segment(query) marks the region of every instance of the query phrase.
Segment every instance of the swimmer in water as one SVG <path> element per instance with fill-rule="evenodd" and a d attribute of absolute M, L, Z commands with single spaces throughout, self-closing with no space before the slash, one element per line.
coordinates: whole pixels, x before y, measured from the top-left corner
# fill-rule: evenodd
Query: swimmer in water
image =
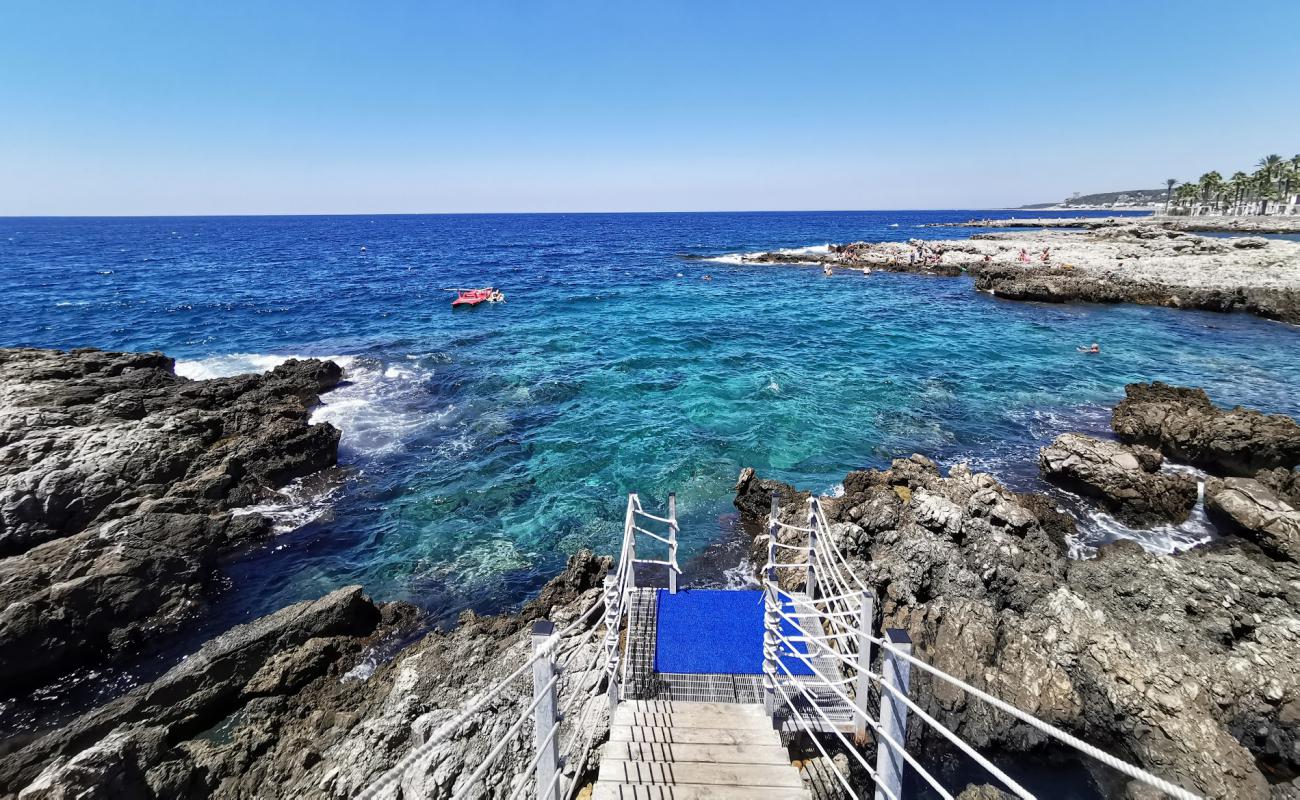
<path fill-rule="evenodd" d="M 1080 353 L 1099 354 L 1101 351 L 1098 343 L 1094 342 L 1088 347 L 1081 346 L 1077 348 Z"/>

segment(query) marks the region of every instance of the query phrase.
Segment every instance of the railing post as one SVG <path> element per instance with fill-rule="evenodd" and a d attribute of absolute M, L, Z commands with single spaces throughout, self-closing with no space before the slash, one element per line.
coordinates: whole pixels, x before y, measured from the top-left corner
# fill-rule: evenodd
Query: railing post
<path fill-rule="evenodd" d="M 901 797 L 905 763 L 900 753 L 882 740 L 878 743 L 877 774 L 881 784 L 893 794 L 887 795 L 880 785 L 876 787 L 875 800 L 885 800 L 889 797 Z M 890 691 L 881 689 L 880 722 L 883 732 L 902 746 L 906 746 L 907 706 Z M 883 652 L 882 673 L 883 681 L 904 696 L 909 692 L 910 663 L 887 648 Z M 885 632 L 885 640 L 896 650 L 910 656 L 912 645 L 909 635 L 902 629 L 890 629 Z"/>
<path fill-rule="evenodd" d="M 809 529 L 809 548 L 807 556 L 806 593 L 810 600 L 815 600 L 815 594 L 817 586 L 817 569 L 819 565 L 817 551 L 818 540 L 817 531 L 817 517 L 815 505 L 816 501 L 814 497 L 809 497 L 808 525 Z"/>
<path fill-rule="evenodd" d="M 775 549 L 779 528 L 778 522 L 779 514 L 779 502 L 777 492 L 772 492 L 768 532 L 769 538 L 767 563 L 765 567 L 765 576 L 775 583 L 777 578 L 775 566 Z"/>
<path fill-rule="evenodd" d="M 605 670 L 607 677 L 607 695 L 611 721 L 620 699 L 619 673 L 618 669 L 619 657 L 618 648 L 620 636 L 621 620 L 620 596 L 617 575 L 613 573 L 607 573 L 604 580 L 605 623 L 607 629 L 605 638 L 606 660 Z"/>
<path fill-rule="evenodd" d="M 769 521 L 769 538 L 767 552 L 767 562 L 764 569 L 764 625 L 763 640 L 764 706 L 765 712 L 770 718 L 774 718 L 776 709 L 776 700 L 777 658 L 779 622 L 776 588 L 777 580 L 775 565 L 776 543 L 779 507 L 777 493 L 771 495 L 771 513 Z"/>
<path fill-rule="evenodd" d="M 560 781 L 553 780 L 559 768 L 559 736 L 551 736 L 550 732 L 557 720 L 556 687 L 551 682 L 555 674 L 554 653 L 553 649 L 543 657 L 535 659 L 533 667 L 534 700 L 542 698 L 534 710 L 535 748 L 539 754 L 535 770 L 535 789 L 537 800 L 560 800 Z M 534 621 L 532 632 L 534 654 L 538 653 L 552 641 L 555 631 L 553 623 L 545 620 Z"/>
<path fill-rule="evenodd" d="M 857 643 L 857 672 L 855 690 L 855 702 L 857 710 L 855 732 L 858 743 L 863 745 L 866 740 L 868 704 L 870 691 L 871 637 L 874 620 L 874 594 L 863 591 L 860 601 Z M 887 746 L 881 743 L 881 747 Z"/>
<path fill-rule="evenodd" d="M 633 491 L 629 496 L 629 502 L 626 527 L 626 546 L 628 554 L 628 572 L 626 578 L 626 585 L 629 590 L 635 588 L 636 584 L 636 535 L 633 526 L 635 518 L 633 510 L 637 501 L 637 494 Z"/>
<path fill-rule="evenodd" d="M 671 521 L 669 528 L 669 557 L 668 580 L 670 594 L 677 594 L 677 538 L 676 505 L 675 493 L 670 493 L 668 497 L 668 517 Z"/>

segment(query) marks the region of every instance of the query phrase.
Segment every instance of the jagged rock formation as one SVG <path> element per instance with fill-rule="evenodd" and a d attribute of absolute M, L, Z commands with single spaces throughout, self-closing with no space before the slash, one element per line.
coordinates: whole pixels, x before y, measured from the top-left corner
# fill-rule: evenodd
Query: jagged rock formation
<path fill-rule="evenodd" d="M 507 676 L 532 651 L 528 623 L 542 616 L 565 625 L 595 600 L 610 562 L 583 551 L 519 614 L 483 618 L 467 613 L 454 631 L 429 633 L 380 664 L 418 617 L 414 608 L 400 604 L 375 605 L 356 587 L 341 588 L 318 600 L 300 603 L 225 633 L 160 678 L 0 758 L 0 794 L 26 800 L 140 798 L 354 797 L 433 731 L 451 719 L 470 697 Z M 529 675 L 431 754 L 403 782 L 403 797 L 444 797 L 463 787 L 470 774 L 532 700 Z M 522 737 L 484 777 L 494 796 L 504 796 L 515 787 L 509 781 L 532 760 L 531 736 Z M 562 686 L 584 684 L 592 677 L 574 669 Z M 600 643 L 590 642 L 578 663 Z"/>
<path fill-rule="evenodd" d="M 335 464 L 340 431 L 326 424 L 308 425 L 309 408 L 342 378 L 340 367 L 328 361 L 289 361 L 270 373 L 196 382 L 174 375 L 174 361 L 158 353 L 143 354 L 21 349 L 0 351 L 0 557 L 0 612 L 0 680 L 9 685 L 52 678 L 75 667 L 129 651 L 146 637 L 174 630 L 198 609 L 220 553 L 264 535 L 270 527 L 260 515 L 232 516 L 231 510 L 254 503 L 289 481 Z"/>
<path fill-rule="evenodd" d="M 1216 525 L 1253 541 L 1272 557 L 1293 562 L 1300 562 L 1300 508 L 1295 507 L 1264 483 L 1255 479 L 1231 477 L 1222 480 L 1210 479 L 1206 484 L 1205 499 L 1207 512 Z"/>
<path fill-rule="evenodd" d="M 1159 382 L 1147 384 L 1130 384 L 1125 387 L 1125 397 L 1113 411 L 1112 426 L 1120 440 L 1161 450 L 1167 457 L 1197 466 L 1216 474 L 1249 477 L 1261 470 L 1291 469 L 1300 463 L 1300 424 L 1291 418 L 1238 407 L 1225 411 L 1214 406 L 1203 390 L 1170 386 Z"/>
<path fill-rule="evenodd" d="M 1077 493 L 1100 499 L 1106 508 L 1127 524 L 1136 527 L 1186 520 L 1197 499 L 1198 489 L 1196 480 L 1188 475 L 1159 472 L 1163 459 L 1158 451 L 1142 446 L 1130 446 L 1085 435 L 1067 433 L 1059 436 L 1049 445 L 1041 449 L 1039 459 L 1040 470 L 1047 479 Z"/>
<path fill-rule="evenodd" d="M 1195 791 L 1216 797 L 1267 798 L 1300 775 L 1300 752 L 1294 747 L 1300 727 L 1300 676 L 1289 665 L 1300 661 L 1300 570 L 1291 562 L 1276 562 L 1240 539 L 1171 556 L 1154 556 L 1128 540 L 1102 547 L 1098 559 L 1067 560 L 1063 538 L 1072 526 L 1047 500 L 1011 493 L 990 477 L 955 465 L 945 477 L 930 460 L 915 455 L 883 471 L 867 470 L 846 475 L 844 496 L 824 502 L 833 535 L 858 575 L 875 591 L 884 625 L 908 629 L 918 651 L 936 666 Z M 978 746 L 1028 751 L 1046 743 L 1041 734 L 914 670 L 914 694 L 929 711 Z M 798 494 L 746 472 L 738 486 L 737 506 L 752 525 L 763 527 L 771 489 L 781 490 L 783 519 L 804 525 Z M 765 550 L 765 534 L 759 534 L 756 550 Z M 1127 796 L 1143 796 L 1131 786 Z"/>

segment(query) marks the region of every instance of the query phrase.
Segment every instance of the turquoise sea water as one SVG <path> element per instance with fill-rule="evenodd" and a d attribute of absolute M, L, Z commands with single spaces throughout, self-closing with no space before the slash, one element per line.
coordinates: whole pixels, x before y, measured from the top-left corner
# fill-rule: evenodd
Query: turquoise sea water
<path fill-rule="evenodd" d="M 717 584 L 740 559 L 730 491 L 743 465 L 814 491 L 832 491 L 845 472 L 920 451 L 947 463 L 965 459 L 1020 488 L 1037 488 L 1036 450 L 1063 430 L 1103 431 L 1126 382 L 1156 379 L 1205 387 L 1215 400 L 1300 415 L 1300 330 L 1255 318 L 1142 307 L 1063 306 L 1006 302 L 975 292 L 969 280 L 878 273 L 825 276 L 814 267 L 738 266 L 696 257 L 862 239 L 951 238 L 971 231 L 919 225 L 991 215 L 988 211 L 919 212 L 0 220 L 0 280 L 6 319 L 1 345 L 158 349 L 179 358 L 181 372 L 198 378 L 270 366 L 289 354 L 340 357 L 350 380 L 315 415 L 342 427 L 341 480 L 298 487 L 278 505 L 286 527 L 316 517 L 227 565 L 227 581 L 201 634 L 348 583 L 363 583 L 378 599 L 411 599 L 446 621 L 462 609 L 497 610 L 525 599 L 580 546 L 611 552 L 620 534 L 625 492 L 637 489 L 650 509 L 677 491 L 689 581 Z M 1194 541 L 1202 530 L 1132 533 L 1081 509 L 1082 545 L 1131 534 L 1157 548 Z M 506 304 L 452 313 L 442 287 L 490 285 L 506 291 Z M 1100 341 L 1102 356 L 1080 356 L 1075 346 Z"/>

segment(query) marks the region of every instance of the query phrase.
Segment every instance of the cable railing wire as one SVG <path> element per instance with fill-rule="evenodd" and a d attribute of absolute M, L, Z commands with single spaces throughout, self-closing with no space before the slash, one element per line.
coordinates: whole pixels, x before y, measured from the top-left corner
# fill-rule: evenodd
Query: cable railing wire
<path fill-rule="evenodd" d="M 768 520 L 774 529 L 811 534 L 808 548 L 772 541 L 772 549 L 808 551 L 808 562 L 801 564 L 776 563 L 772 558 L 763 568 L 765 586 L 770 583 L 773 570 L 812 567 L 820 588 L 832 590 L 804 599 L 775 586 L 786 602 L 778 604 L 775 616 L 801 635 L 791 636 L 777 629 L 776 638 L 792 656 L 805 662 L 824 686 L 843 702 L 863 708 L 839 688 L 846 682 L 829 679 L 813 664 L 811 654 L 800 653 L 794 643 L 811 644 L 845 672 L 867 675 L 868 683 L 879 687 L 881 702 L 887 696 L 906 706 L 918 717 L 1020 797 L 1030 799 L 1034 796 L 985 758 L 957 734 L 947 729 L 880 674 L 865 668 L 847 654 L 856 651 L 859 640 L 879 646 L 886 657 L 896 657 L 1018 719 L 1059 742 L 1179 800 L 1200 800 L 1199 796 L 1112 755 L 996 697 L 938 669 L 894 645 L 888 639 L 862 631 L 856 621 L 859 611 L 847 605 L 853 600 L 860 602 L 867 590 L 837 546 L 821 504 L 816 498 L 810 498 L 809 529 L 786 523 L 773 516 Z M 885 737 L 878 720 L 858 712 L 875 731 L 943 796 L 951 797 L 897 742 Z M 807 631 L 802 621 L 779 608 L 787 603 L 807 616 L 815 617 L 819 628 L 831 627 L 818 634 Z M 805 691 L 807 699 L 820 711 L 818 699 Z M 777 658 L 779 668 L 789 674 L 789 668 Z M 790 675 L 802 691 L 802 683 Z"/>

